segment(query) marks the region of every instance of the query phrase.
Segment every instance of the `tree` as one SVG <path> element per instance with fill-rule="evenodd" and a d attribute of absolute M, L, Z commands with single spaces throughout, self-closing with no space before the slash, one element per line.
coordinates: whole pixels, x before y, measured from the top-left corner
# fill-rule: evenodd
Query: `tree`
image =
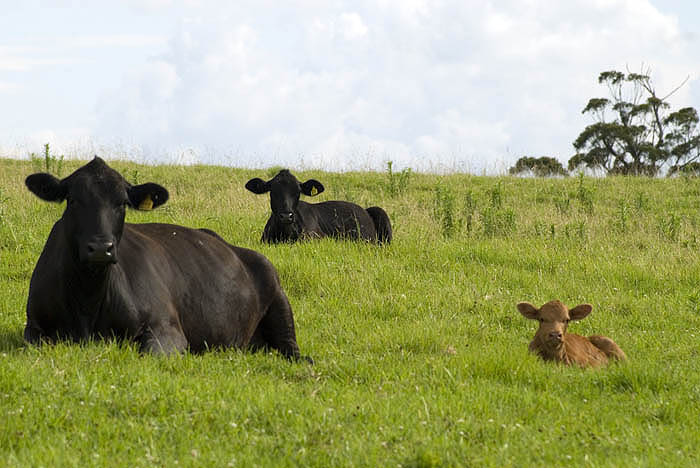
<path fill-rule="evenodd" d="M 624 73 L 617 71 L 606 71 L 599 74 L 598 82 L 607 86 L 611 98 L 591 98 L 581 113 L 593 115 L 595 122 L 585 128 L 573 143 L 577 153 L 567 162 L 570 171 L 583 167 L 595 170 L 603 170 L 608 174 L 641 175 L 655 176 L 667 165 L 670 173 L 677 172 L 700 157 L 700 132 L 697 112 L 691 106 L 672 113 L 667 101 L 687 80 L 663 97 L 658 97 L 648 69 L 642 73 Z M 608 112 L 614 114 L 612 120 L 608 118 Z"/>
<path fill-rule="evenodd" d="M 531 173 L 538 177 L 556 176 L 559 175 L 566 176 L 568 173 L 557 159 L 550 157 L 543 156 L 538 158 L 532 157 L 521 157 L 514 166 L 509 169 L 509 173 L 512 175 L 517 175 Z"/>
<path fill-rule="evenodd" d="M 667 136 L 667 141 L 670 148 L 669 168 L 668 175 L 671 176 L 677 173 L 700 175 L 700 129 L 698 114 L 694 108 L 690 107 L 686 107 L 671 114 L 665 119 L 665 123 L 670 130 Z"/>
<path fill-rule="evenodd" d="M 700 177 L 700 162 L 692 162 L 683 166 L 678 169 L 676 167 L 672 167 L 669 171 L 668 175 L 671 176 L 679 174 L 685 176 Z"/>

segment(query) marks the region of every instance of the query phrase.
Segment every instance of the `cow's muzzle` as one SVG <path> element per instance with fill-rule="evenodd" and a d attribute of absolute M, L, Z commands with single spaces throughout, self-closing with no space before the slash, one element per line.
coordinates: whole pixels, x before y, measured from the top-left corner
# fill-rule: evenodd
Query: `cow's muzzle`
<path fill-rule="evenodd" d="M 550 332 L 548 336 L 551 343 L 561 343 L 563 340 L 563 336 L 562 332 L 554 331 L 556 332 Z"/>
<path fill-rule="evenodd" d="M 294 213 L 292 212 L 279 212 L 278 215 L 278 219 L 280 223 L 285 224 L 290 224 L 294 223 Z"/>
<path fill-rule="evenodd" d="M 85 262 L 96 264 L 102 264 L 117 263 L 116 247 L 113 241 L 91 241 L 85 245 L 83 258 Z"/>

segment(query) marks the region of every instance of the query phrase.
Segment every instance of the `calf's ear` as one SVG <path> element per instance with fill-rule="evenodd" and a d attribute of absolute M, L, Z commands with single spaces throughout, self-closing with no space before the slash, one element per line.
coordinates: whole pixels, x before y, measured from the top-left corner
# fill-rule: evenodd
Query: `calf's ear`
<path fill-rule="evenodd" d="M 268 183 L 259 178 L 253 178 L 248 181 L 245 185 L 246 189 L 256 194 L 261 194 L 269 192 L 270 188 Z"/>
<path fill-rule="evenodd" d="M 569 310 L 570 320 L 580 320 L 584 318 L 590 314 L 592 310 L 592 305 L 588 304 L 581 304 Z"/>
<path fill-rule="evenodd" d="M 309 179 L 301 185 L 301 190 L 305 195 L 310 196 L 315 196 L 319 194 L 325 190 L 324 186 L 318 181 L 314 179 Z"/>
<path fill-rule="evenodd" d="M 525 317 L 529 319 L 537 319 L 539 315 L 539 311 L 532 304 L 528 302 L 522 302 L 517 304 L 517 308 L 520 313 Z"/>
<path fill-rule="evenodd" d="M 66 189 L 65 185 L 61 184 L 61 181 L 52 175 L 47 173 L 38 173 L 28 176 L 25 180 L 25 184 L 30 191 L 43 200 L 54 202 L 61 202 L 66 196 Z"/>
<path fill-rule="evenodd" d="M 132 186 L 127 190 L 130 206 L 139 210 L 147 211 L 157 207 L 165 203 L 169 197 L 168 191 L 163 187 L 154 183 L 147 183 L 139 185 Z"/>

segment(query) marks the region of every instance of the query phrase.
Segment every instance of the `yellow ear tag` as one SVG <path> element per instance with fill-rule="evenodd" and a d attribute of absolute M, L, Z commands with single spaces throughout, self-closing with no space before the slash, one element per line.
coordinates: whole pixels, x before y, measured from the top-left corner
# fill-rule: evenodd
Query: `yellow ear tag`
<path fill-rule="evenodd" d="M 153 206 L 153 202 L 149 193 L 146 196 L 139 205 L 139 210 L 142 210 L 147 211 L 152 210 Z"/>
<path fill-rule="evenodd" d="M 315 186 L 313 186 L 311 190 L 311 196 L 314 196 L 318 194 L 319 193 L 317 187 Z"/>

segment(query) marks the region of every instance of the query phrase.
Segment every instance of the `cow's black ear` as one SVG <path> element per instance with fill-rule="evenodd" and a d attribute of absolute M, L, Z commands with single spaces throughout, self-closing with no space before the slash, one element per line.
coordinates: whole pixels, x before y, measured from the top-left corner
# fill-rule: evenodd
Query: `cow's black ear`
<path fill-rule="evenodd" d="M 28 176 L 25 180 L 25 184 L 30 191 L 43 200 L 54 202 L 60 202 L 64 200 L 66 196 L 66 189 L 59 179 L 48 173 L 38 173 Z"/>
<path fill-rule="evenodd" d="M 319 194 L 324 191 L 324 186 L 318 181 L 314 179 L 309 179 L 301 185 L 301 190 L 305 195 L 310 196 L 314 196 Z"/>
<path fill-rule="evenodd" d="M 245 185 L 246 189 L 256 194 L 261 194 L 269 192 L 270 188 L 268 183 L 259 178 L 253 178 L 248 181 Z"/>
<path fill-rule="evenodd" d="M 131 186 L 128 190 L 129 203 L 131 207 L 141 210 L 150 210 L 164 204 L 169 199 L 169 192 L 163 187 L 154 183 L 146 183 L 141 185 Z"/>

